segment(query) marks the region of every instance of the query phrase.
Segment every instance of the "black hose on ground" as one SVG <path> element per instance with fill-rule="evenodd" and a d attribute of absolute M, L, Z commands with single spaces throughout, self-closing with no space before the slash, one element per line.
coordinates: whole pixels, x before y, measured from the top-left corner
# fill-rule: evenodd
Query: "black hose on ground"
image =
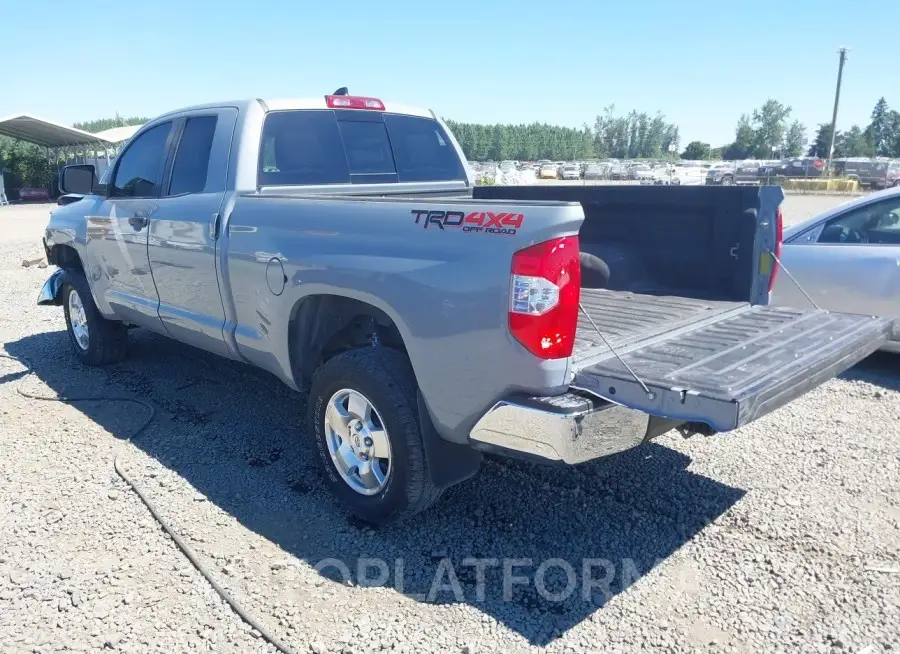
<path fill-rule="evenodd" d="M 247 612 L 239 602 L 230 595 L 228 591 L 218 584 L 211 573 L 199 559 L 190 547 L 174 530 L 159 512 L 156 507 L 124 470 L 121 464 L 121 456 L 125 447 L 119 449 L 114 459 L 114 468 L 116 472 L 136 494 L 163 529 L 173 540 L 183 554 L 221 597 L 241 619 L 260 634 L 262 638 L 284 654 L 299 654 L 295 650 L 285 643 Z M 147 401 L 129 397 L 100 395 L 96 396 L 42 396 L 23 390 L 22 385 L 27 378 L 34 374 L 34 368 L 26 359 L 0 352 L 0 358 L 14 361 L 25 368 L 26 372 L 16 386 L 17 393 L 27 399 L 63 403 L 90 402 L 127 402 L 144 407 L 148 413 L 141 425 L 124 440 L 130 443 L 148 428 L 156 416 L 156 408 Z"/>

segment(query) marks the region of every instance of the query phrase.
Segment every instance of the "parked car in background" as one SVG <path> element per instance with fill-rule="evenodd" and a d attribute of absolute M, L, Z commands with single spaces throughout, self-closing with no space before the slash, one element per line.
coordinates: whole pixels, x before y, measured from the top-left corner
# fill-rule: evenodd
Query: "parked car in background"
<path fill-rule="evenodd" d="M 657 181 L 654 183 L 665 183 L 684 186 L 691 185 L 702 185 L 705 181 L 705 170 L 697 164 L 693 163 L 677 163 L 669 170 L 668 177 L 668 182 L 662 181 Z"/>
<path fill-rule="evenodd" d="M 641 181 L 649 181 L 653 179 L 653 170 L 649 164 L 639 164 L 632 167 L 629 175 L 631 179 Z"/>
<path fill-rule="evenodd" d="M 617 161 L 615 162 L 611 162 L 608 171 L 609 179 L 614 180 L 627 180 L 629 175 L 628 167 L 623 163 Z"/>
<path fill-rule="evenodd" d="M 900 187 L 895 187 L 858 198 L 786 230 L 780 258 L 797 283 L 785 274 L 777 276 L 770 302 L 777 305 L 810 308 L 810 303 L 803 291 L 822 309 L 860 314 L 900 317 L 900 269 L 897 264 L 900 259 Z M 895 323 L 890 341 L 882 348 L 900 353 L 900 327 Z"/>
<path fill-rule="evenodd" d="M 893 161 L 886 159 L 856 158 L 840 158 L 834 160 L 834 172 L 836 176 L 856 179 L 863 188 L 883 189 L 900 183 L 900 162 Z"/>
<path fill-rule="evenodd" d="M 723 162 L 712 165 L 707 171 L 705 181 L 706 185 L 720 185 L 727 186 L 735 184 L 735 167 L 733 162 Z"/>
<path fill-rule="evenodd" d="M 896 187 L 900 186 L 900 161 L 896 161 L 891 163 L 888 169 L 886 180 L 887 187 Z"/>
<path fill-rule="evenodd" d="M 538 177 L 541 179 L 558 179 L 558 175 L 559 171 L 557 164 L 551 162 L 547 162 L 541 166 L 538 173 Z"/>
<path fill-rule="evenodd" d="M 505 161 L 500 163 L 499 169 L 501 173 L 505 175 L 509 175 L 517 173 L 518 169 L 515 162 L 509 161 Z"/>
<path fill-rule="evenodd" d="M 575 162 L 571 162 L 563 165 L 560 172 L 561 179 L 566 180 L 577 180 L 582 178 L 582 172 L 581 165 Z"/>
<path fill-rule="evenodd" d="M 758 175 L 759 179 L 763 182 L 774 181 L 774 178 L 813 178 L 820 177 L 824 171 L 824 160 L 816 157 L 801 157 L 797 158 L 784 159 L 774 164 L 765 164 L 759 168 Z"/>
<path fill-rule="evenodd" d="M 760 179 L 759 174 L 760 168 L 766 163 L 760 160 L 747 159 L 737 163 L 733 172 L 733 181 L 735 185 L 754 185 L 759 184 Z"/>
<path fill-rule="evenodd" d="M 586 165 L 583 175 L 583 179 L 588 180 L 595 180 L 604 179 L 606 176 L 606 167 L 604 164 L 594 163 L 590 163 Z"/>

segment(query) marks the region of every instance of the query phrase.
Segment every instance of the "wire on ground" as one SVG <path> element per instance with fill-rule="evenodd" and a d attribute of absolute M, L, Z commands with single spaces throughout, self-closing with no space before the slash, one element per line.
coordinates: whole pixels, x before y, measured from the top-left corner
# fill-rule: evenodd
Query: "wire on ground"
<path fill-rule="evenodd" d="M 174 530 L 161 514 L 156 507 L 124 470 L 121 464 L 122 446 L 116 454 L 114 461 L 114 468 L 116 472 L 137 495 L 163 529 L 172 539 L 183 554 L 221 597 L 243 621 L 260 634 L 262 638 L 284 654 L 296 654 L 298 652 L 282 641 L 266 627 L 247 612 L 239 602 L 225 589 L 220 585 L 190 547 Z M 34 368 L 27 359 L 0 352 L 0 358 L 13 361 L 24 367 L 26 371 L 15 387 L 18 394 L 28 399 L 51 402 L 69 403 L 86 402 L 126 402 L 144 407 L 147 411 L 147 415 L 139 427 L 123 440 L 127 443 L 132 442 L 150 426 L 156 415 L 156 409 L 152 404 L 140 399 L 123 396 L 100 395 L 94 396 L 43 396 L 23 390 L 22 385 L 26 379 L 34 374 Z"/>

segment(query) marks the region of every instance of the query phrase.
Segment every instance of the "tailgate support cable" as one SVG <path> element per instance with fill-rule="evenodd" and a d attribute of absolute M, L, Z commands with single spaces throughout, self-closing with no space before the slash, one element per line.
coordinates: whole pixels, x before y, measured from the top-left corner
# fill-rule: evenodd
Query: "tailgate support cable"
<path fill-rule="evenodd" d="M 804 296 L 816 310 L 822 310 L 790 272 L 784 265 L 774 251 L 770 250 L 767 252 L 772 256 L 775 261 Z"/>
<path fill-rule="evenodd" d="M 579 302 L 579 308 L 588 320 L 609 350 L 640 386 L 650 400 L 654 400 L 656 396 L 643 381 L 614 349 L 594 321 L 581 302 Z"/>

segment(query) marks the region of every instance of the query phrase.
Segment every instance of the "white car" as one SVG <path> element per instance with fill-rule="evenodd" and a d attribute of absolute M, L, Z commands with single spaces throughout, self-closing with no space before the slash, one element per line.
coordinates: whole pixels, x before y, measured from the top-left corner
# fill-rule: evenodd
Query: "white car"
<path fill-rule="evenodd" d="M 692 163 L 680 164 L 674 165 L 670 172 L 668 183 L 674 185 L 701 185 L 705 184 L 706 171 L 699 165 Z"/>
<path fill-rule="evenodd" d="M 575 163 L 567 163 L 562 166 L 560 176 L 564 180 L 576 180 L 581 179 L 582 173 L 580 164 Z"/>
<path fill-rule="evenodd" d="M 632 179 L 642 181 L 652 181 L 654 178 L 654 170 L 648 165 L 644 164 L 640 164 L 633 167 L 630 174 Z"/>

